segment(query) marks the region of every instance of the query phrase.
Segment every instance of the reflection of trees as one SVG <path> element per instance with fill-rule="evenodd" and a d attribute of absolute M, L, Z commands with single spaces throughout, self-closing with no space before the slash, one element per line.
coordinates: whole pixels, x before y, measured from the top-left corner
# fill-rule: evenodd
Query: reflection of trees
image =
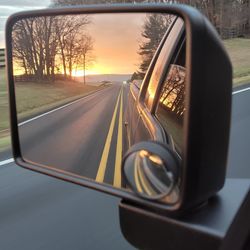
<path fill-rule="evenodd" d="M 169 26 L 173 19 L 173 15 L 150 14 L 148 14 L 146 18 L 144 23 L 142 32 L 141 34 L 144 40 L 140 45 L 139 48 L 138 54 L 140 55 L 141 59 L 140 65 L 137 73 L 139 77 L 139 78 L 143 78 L 156 51 L 160 43 Z"/>
<path fill-rule="evenodd" d="M 75 60 L 76 65 L 81 65 L 82 63 L 84 79 L 84 85 L 86 82 L 85 76 L 85 72 L 86 70 L 88 65 L 94 60 L 93 57 L 87 55 L 93 50 L 93 40 L 91 36 L 87 35 L 81 35 L 81 36 L 78 41 L 77 46 L 76 53 L 77 51 L 76 62 Z"/>
<path fill-rule="evenodd" d="M 185 68 L 177 65 L 171 65 L 170 68 L 166 81 L 165 81 L 160 100 L 161 105 L 167 110 L 171 111 L 171 113 L 175 115 L 180 120 L 182 120 L 185 109 L 184 105 L 185 89 Z"/>
<path fill-rule="evenodd" d="M 38 79 L 54 79 L 56 73 L 58 73 L 62 70 L 64 77 L 72 77 L 72 72 L 81 55 L 78 51 L 86 51 L 86 43 L 82 40 L 84 39 L 88 42 L 88 52 L 93 49 L 93 41 L 90 36 L 84 33 L 84 27 L 91 22 L 88 17 L 81 15 L 77 16 L 57 16 L 39 17 L 20 20 L 15 25 L 13 29 L 13 55 L 15 63 L 22 68 L 25 75 L 28 76 L 32 76 Z"/>
<path fill-rule="evenodd" d="M 53 33 L 51 24 L 53 19 L 51 18 L 46 18 L 28 19 L 22 20 L 16 23 L 14 27 L 13 38 L 13 55 L 21 67 L 23 67 L 25 74 L 31 74 L 36 75 L 39 77 L 46 73 L 50 74 L 50 70 L 53 71 L 53 67 L 49 67 L 49 65 L 54 65 L 52 61 L 54 56 L 47 56 L 54 51 L 47 51 L 54 46 L 55 40 L 51 33 Z"/>

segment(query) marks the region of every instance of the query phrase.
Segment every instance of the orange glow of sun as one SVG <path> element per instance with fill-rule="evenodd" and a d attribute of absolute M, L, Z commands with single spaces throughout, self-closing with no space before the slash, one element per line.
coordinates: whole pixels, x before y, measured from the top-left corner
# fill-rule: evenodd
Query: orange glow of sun
<path fill-rule="evenodd" d="M 72 75 L 75 77 L 79 77 L 84 76 L 84 71 L 82 70 L 73 70 Z M 94 70 L 86 70 L 85 73 L 85 75 L 95 75 L 100 73 Z"/>
<path fill-rule="evenodd" d="M 90 68 L 85 70 L 85 74 L 86 76 L 89 75 L 107 74 L 115 73 L 114 72 L 114 71 L 113 67 L 109 68 L 111 67 L 106 67 L 102 65 L 98 64 L 95 64 L 94 66 Z M 75 77 L 79 77 L 84 76 L 84 70 L 82 69 L 72 70 L 72 75 Z"/>

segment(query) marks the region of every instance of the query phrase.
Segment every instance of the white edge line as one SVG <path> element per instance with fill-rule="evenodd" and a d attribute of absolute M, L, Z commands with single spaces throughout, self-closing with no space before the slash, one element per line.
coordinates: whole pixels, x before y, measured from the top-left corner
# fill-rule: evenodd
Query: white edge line
<path fill-rule="evenodd" d="M 244 92 L 250 90 L 250 87 L 249 87 L 236 91 L 232 92 L 233 95 L 236 94 Z"/>
<path fill-rule="evenodd" d="M 59 107 L 51 110 L 40 115 L 34 117 L 30 119 L 24 121 L 18 124 L 18 126 L 21 126 L 32 121 L 40 118 L 44 116 L 52 113 L 59 110 L 69 106 L 78 102 L 85 98 L 91 97 L 93 95 L 97 93 L 102 90 L 104 89 L 102 89 L 86 96 L 84 96 L 76 100 Z"/>
<path fill-rule="evenodd" d="M 9 163 L 15 162 L 14 161 L 14 159 L 12 158 L 7 159 L 2 161 L 0 161 L 0 166 L 5 165 Z"/>

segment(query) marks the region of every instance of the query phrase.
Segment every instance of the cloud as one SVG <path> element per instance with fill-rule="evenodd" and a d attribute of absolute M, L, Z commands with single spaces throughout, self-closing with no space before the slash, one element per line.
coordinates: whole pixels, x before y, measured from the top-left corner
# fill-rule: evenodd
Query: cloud
<path fill-rule="evenodd" d="M 1 14 L 0 15 L 0 47 L 3 47 L 4 45 L 4 33 L 6 21 L 8 17 L 12 14 L 16 12 L 27 10 L 37 9 L 44 8 L 48 7 L 52 1 L 48 0 L 37 1 L 31 0 L 21 0 L 23 1 L 17 0 L 11 0 L 13 1 L 5 0 L 1 0 L 0 5 Z"/>
<path fill-rule="evenodd" d="M 18 7 L 27 7 L 25 6 L 34 7 L 42 7 L 47 6 L 49 5 L 51 1 L 49 0 L 38 1 L 30 0 L 21 0 L 23 1 L 17 0 L 1 0 L 1 5 L 4 6 L 8 6 L 13 7 L 11 6 Z"/>

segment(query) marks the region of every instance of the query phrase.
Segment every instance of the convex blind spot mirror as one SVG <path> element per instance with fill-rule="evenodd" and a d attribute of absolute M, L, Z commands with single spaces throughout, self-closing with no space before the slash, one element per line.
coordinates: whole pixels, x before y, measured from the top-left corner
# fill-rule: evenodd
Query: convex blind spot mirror
<path fill-rule="evenodd" d="M 198 11 L 186 6 L 164 5 L 125 5 L 123 6 L 98 6 L 42 10 L 19 13 L 9 18 L 6 29 L 6 43 L 8 59 L 8 70 L 13 152 L 16 162 L 23 167 L 128 199 L 147 206 L 170 212 L 191 208 L 206 200 L 223 186 L 225 175 L 229 128 L 231 100 L 231 64 L 220 40 L 208 21 Z M 135 177 L 140 181 L 140 185 L 134 185 Z M 136 148 L 139 149 L 130 154 L 125 154 Z"/>
<path fill-rule="evenodd" d="M 141 197 L 151 200 L 154 200 L 169 204 L 173 204 L 177 202 L 179 197 L 179 189 L 177 184 L 179 176 L 180 170 L 180 162 L 178 158 L 174 152 L 164 144 L 160 144 L 153 141 L 149 142 L 142 142 L 134 145 L 130 149 L 126 154 L 123 160 L 123 173 L 125 181 L 129 188 L 130 188 Z"/>

